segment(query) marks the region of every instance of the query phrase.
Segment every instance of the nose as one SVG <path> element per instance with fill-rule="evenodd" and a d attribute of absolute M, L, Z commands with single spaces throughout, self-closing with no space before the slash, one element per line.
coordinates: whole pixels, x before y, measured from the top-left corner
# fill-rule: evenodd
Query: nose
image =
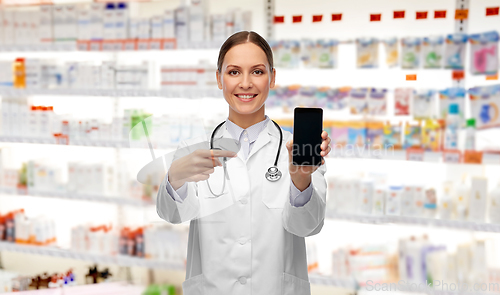
<path fill-rule="evenodd" d="M 249 74 L 243 74 L 242 76 L 242 80 L 240 82 L 239 87 L 243 89 L 248 89 L 252 87 L 253 85 L 251 81 L 251 78 Z"/>

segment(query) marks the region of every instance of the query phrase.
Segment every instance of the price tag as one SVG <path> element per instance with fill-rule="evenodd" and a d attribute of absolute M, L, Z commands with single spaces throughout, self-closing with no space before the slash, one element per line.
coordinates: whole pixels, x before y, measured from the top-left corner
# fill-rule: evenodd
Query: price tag
<path fill-rule="evenodd" d="M 415 74 L 407 74 L 406 76 L 406 80 L 409 81 L 416 81 L 417 79 L 417 75 Z"/>
<path fill-rule="evenodd" d="M 160 50 L 161 48 L 161 40 L 151 40 L 149 45 L 149 49 L 152 50 Z"/>
<path fill-rule="evenodd" d="M 176 45 L 176 40 L 174 39 L 164 39 L 163 42 L 163 47 L 161 48 L 169 50 L 174 49 L 175 49 Z"/>
<path fill-rule="evenodd" d="M 420 12 L 416 12 L 416 17 L 417 21 L 419 19 L 427 19 L 427 16 L 428 12 L 426 11 L 422 11 Z"/>
<path fill-rule="evenodd" d="M 302 22 L 302 15 L 295 15 L 297 16 L 292 16 L 292 22 L 294 23 L 298 23 Z"/>
<path fill-rule="evenodd" d="M 447 151 L 443 151 L 443 162 L 445 163 L 449 163 L 456 164 L 461 163 L 461 152 L 458 150 L 445 150 Z"/>
<path fill-rule="evenodd" d="M 488 7 L 490 8 L 486 8 L 486 16 L 500 15 L 499 14 L 500 7 Z"/>
<path fill-rule="evenodd" d="M 102 50 L 105 51 L 112 51 L 114 50 L 114 46 L 113 42 L 103 42 L 102 46 Z"/>
<path fill-rule="evenodd" d="M 446 10 L 437 10 L 435 11 L 434 12 L 434 17 L 435 19 L 440 18 L 446 18 Z"/>
<path fill-rule="evenodd" d="M 402 11 L 394 11 L 393 13 L 393 17 L 394 19 L 405 18 L 405 12 L 404 10 Z"/>
<path fill-rule="evenodd" d="M 477 151 L 465 151 L 464 154 L 464 163 L 473 164 L 482 164 L 483 152 Z"/>
<path fill-rule="evenodd" d="M 421 162 L 424 161 L 424 150 L 422 149 L 415 148 L 411 148 L 406 150 L 406 156 L 408 161 L 417 161 Z"/>
<path fill-rule="evenodd" d="M 149 41 L 147 40 L 139 40 L 137 43 L 137 49 L 140 50 L 147 50 L 149 46 Z"/>
<path fill-rule="evenodd" d="M 341 21 L 342 19 L 342 14 L 332 14 L 332 21 Z"/>
<path fill-rule="evenodd" d="M 117 41 L 113 43 L 113 50 L 118 51 L 122 51 L 124 47 L 124 43 L 121 41 Z"/>
<path fill-rule="evenodd" d="M 136 42 L 133 40 L 128 40 L 124 42 L 124 50 L 129 50 L 131 51 L 136 50 Z"/>
<path fill-rule="evenodd" d="M 101 42 L 99 41 L 91 41 L 89 45 L 89 50 L 92 51 L 101 51 Z"/>
<path fill-rule="evenodd" d="M 464 20 L 468 18 L 468 9 L 457 9 L 455 13 L 455 20 Z"/>
<path fill-rule="evenodd" d="M 381 14 L 370 14 L 370 21 L 381 21 Z"/>
<path fill-rule="evenodd" d="M 498 73 L 494 75 L 490 75 L 486 76 L 486 80 L 498 80 Z"/>
<path fill-rule="evenodd" d="M 462 70 L 456 70 L 452 71 L 452 79 L 455 80 L 460 80 L 464 79 L 464 71 Z"/>
<path fill-rule="evenodd" d="M 89 45 L 87 41 L 78 41 L 77 44 L 77 49 L 81 51 L 88 51 L 89 49 Z"/>
<path fill-rule="evenodd" d="M 312 22 L 321 22 L 322 20 L 323 15 L 313 15 Z"/>
<path fill-rule="evenodd" d="M 274 23 L 284 23 L 284 16 L 274 16 Z"/>

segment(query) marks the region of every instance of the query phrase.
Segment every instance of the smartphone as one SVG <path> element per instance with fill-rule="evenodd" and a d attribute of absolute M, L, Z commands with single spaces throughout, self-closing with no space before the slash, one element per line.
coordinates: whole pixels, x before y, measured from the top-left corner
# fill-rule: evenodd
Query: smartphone
<path fill-rule="evenodd" d="M 306 108 L 298 107 L 294 109 L 293 145 L 292 150 L 292 161 L 294 165 L 317 166 L 321 165 L 322 158 L 321 154 L 321 145 L 322 141 L 321 134 L 323 130 L 323 110 L 320 108 Z"/>

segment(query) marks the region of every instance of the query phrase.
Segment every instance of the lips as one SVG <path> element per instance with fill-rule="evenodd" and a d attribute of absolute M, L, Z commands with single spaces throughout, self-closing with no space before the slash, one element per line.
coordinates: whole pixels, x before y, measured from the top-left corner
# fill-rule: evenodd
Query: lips
<path fill-rule="evenodd" d="M 243 94 L 235 94 L 236 97 L 241 101 L 247 102 L 252 100 L 258 95 L 256 94 L 247 93 Z"/>

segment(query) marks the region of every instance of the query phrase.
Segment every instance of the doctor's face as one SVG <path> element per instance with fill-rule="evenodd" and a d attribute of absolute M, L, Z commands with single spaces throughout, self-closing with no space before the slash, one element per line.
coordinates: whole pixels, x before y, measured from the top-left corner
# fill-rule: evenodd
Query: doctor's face
<path fill-rule="evenodd" d="M 217 70 L 217 80 L 219 89 L 223 89 L 223 94 L 231 109 L 235 112 L 242 115 L 254 113 L 262 108 L 268 96 L 269 89 L 274 87 L 275 77 L 275 70 L 271 69 L 264 52 L 260 47 L 250 42 L 233 46 L 227 53 L 226 52 L 220 74 Z"/>

